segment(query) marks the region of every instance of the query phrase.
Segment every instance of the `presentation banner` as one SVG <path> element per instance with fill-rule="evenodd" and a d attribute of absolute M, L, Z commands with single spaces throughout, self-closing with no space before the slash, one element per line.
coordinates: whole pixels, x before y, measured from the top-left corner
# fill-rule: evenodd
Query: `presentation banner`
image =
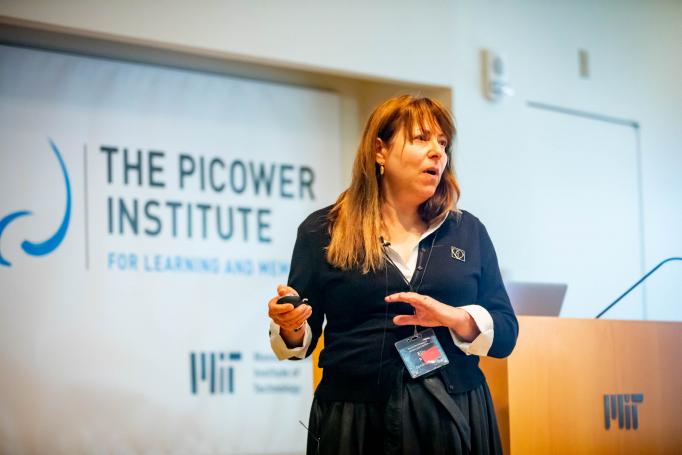
<path fill-rule="evenodd" d="M 212 74 L 11 47 L 0 47 L 0 453 L 113 453 L 242 454 L 303 452 L 307 432 L 297 421 L 307 422 L 312 386 L 311 360 L 279 363 L 270 351 L 266 302 L 286 280 L 297 226 L 312 211 L 332 203 L 341 190 L 339 97 L 334 93 Z"/>

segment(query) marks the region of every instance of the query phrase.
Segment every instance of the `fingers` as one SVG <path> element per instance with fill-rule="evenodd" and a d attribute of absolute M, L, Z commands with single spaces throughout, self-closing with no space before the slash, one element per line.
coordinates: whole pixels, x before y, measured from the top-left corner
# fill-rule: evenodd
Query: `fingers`
<path fill-rule="evenodd" d="M 292 311 L 294 308 L 293 304 L 288 303 L 286 304 L 277 304 L 279 297 L 273 297 L 268 303 L 268 314 L 271 318 L 274 314 L 275 315 L 286 313 Z"/>
<path fill-rule="evenodd" d="M 294 329 L 303 325 L 312 314 L 312 308 L 308 305 L 304 304 L 287 313 L 273 317 L 273 321 L 285 329 Z"/>
<path fill-rule="evenodd" d="M 430 297 L 413 292 L 402 292 L 389 295 L 385 297 L 385 301 L 390 303 L 393 302 L 404 302 L 409 304 L 415 307 L 420 307 L 429 303 Z"/>
<path fill-rule="evenodd" d="M 419 325 L 419 323 L 417 317 L 412 315 L 398 315 L 393 318 L 393 322 L 394 324 L 399 326 L 406 325 Z"/>
<path fill-rule="evenodd" d="M 304 324 L 307 319 L 312 315 L 312 306 L 303 304 L 295 308 L 292 304 L 277 304 L 279 298 L 289 295 L 299 295 L 295 289 L 280 283 L 277 287 L 277 295 L 269 300 L 268 305 L 268 316 L 277 324 L 281 327 L 287 329 L 294 329 L 299 327 Z"/>
<path fill-rule="evenodd" d="M 289 295 L 299 295 L 295 289 L 280 283 L 277 287 L 277 293 L 278 295 L 269 300 L 268 305 L 268 314 L 272 319 L 274 314 L 275 315 L 286 313 L 292 311 L 294 308 L 292 304 L 277 304 L 278 299 L 284 296 Z"/>
<path fill-rule="evenodd" d="M 385 297 L 386 302 L 403 302 L 412 306 L 414 310 L 415 315 L 399 315 L 393 318 L 393 322 L 397 325 L 415 325 L 432 327 L 444 325 L 443 320 L 444 309 L 452 308 L 429 296 L 411 292 L 399 292 Z"/>
<path fill-rule="evenodd" d="M 290 311 L 278 314 L 277 317 L 280 321 L 285 322 L 290 322 L 298 319 L 302 317 L 307 311 L 311 306 L 303 304 Z"/>
<path fill-rule="evenodd" d="M 297 291 L 293 288 L 283 284 L 279 284 L 277 287 L 277 292 L 280 298 L 281 297 L 287 295 L 299 295 Z"/>

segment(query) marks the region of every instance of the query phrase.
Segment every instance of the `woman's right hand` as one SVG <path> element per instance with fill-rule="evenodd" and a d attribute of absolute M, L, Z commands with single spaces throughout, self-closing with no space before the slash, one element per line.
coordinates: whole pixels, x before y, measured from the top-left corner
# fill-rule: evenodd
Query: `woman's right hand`
<path fill-rule="evenodd" d="M 306 321 L 312 314 L 312 309 L 310 305 L 302 304 L 295 308 L 292 304 L 277 304 L 279 298 L 289 295 L 299 295 L 295 289 L 282 284 L 277 286 L 277 295 L 268 301 L 268 315 L 274 322 L 280 326 L 280 334 L 284 336 L 300 332 L 302 339 L 303 331 L 295 331 L 304 325 Z"/>

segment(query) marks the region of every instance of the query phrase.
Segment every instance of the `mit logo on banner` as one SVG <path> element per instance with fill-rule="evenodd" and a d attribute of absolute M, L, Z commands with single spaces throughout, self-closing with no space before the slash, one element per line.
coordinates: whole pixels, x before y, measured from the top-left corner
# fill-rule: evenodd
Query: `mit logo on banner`
<path fill-rule="evenodd" d="M 210 394 L 235 394 L 234 362 L 241 360 L 241 352 L 190 352 L 190 375 L 191 391 L 195 396 L 200 390 L 201 383 L 208 385 L 207 390 Z"/>

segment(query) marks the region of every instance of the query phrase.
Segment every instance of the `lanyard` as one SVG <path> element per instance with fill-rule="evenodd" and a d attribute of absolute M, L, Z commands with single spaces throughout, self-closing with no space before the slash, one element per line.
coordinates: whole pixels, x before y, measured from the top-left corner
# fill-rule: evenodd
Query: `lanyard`
<path fill-rule="evenodd" d="M 384 255 L 387 260 L 396 270 L 409 288 L 410 292 L 418 293 L 419 289 L 420 289 L 429 264 L 434 245 L 439 231 L 436 230 L 433 236 L 426 261 L 420 277 L 419 282 L 415 288 L 413 288 L 411 283 L 406 278 L 395 263 L 386 252 L 384 249 Z M 388 273 L 386 269 L 385 276 L 385 295 L 388 296 Z M 417 336 L 417 326 L 414 324 L 414 335 Z M 386 306 L 386 315 L 385 319 L 387 318 L 388 308 L 388 303 Z M 416 312 L 413 307 L 413 316 Z M 383 248 L 388 248 L 386 244 Z"/>

